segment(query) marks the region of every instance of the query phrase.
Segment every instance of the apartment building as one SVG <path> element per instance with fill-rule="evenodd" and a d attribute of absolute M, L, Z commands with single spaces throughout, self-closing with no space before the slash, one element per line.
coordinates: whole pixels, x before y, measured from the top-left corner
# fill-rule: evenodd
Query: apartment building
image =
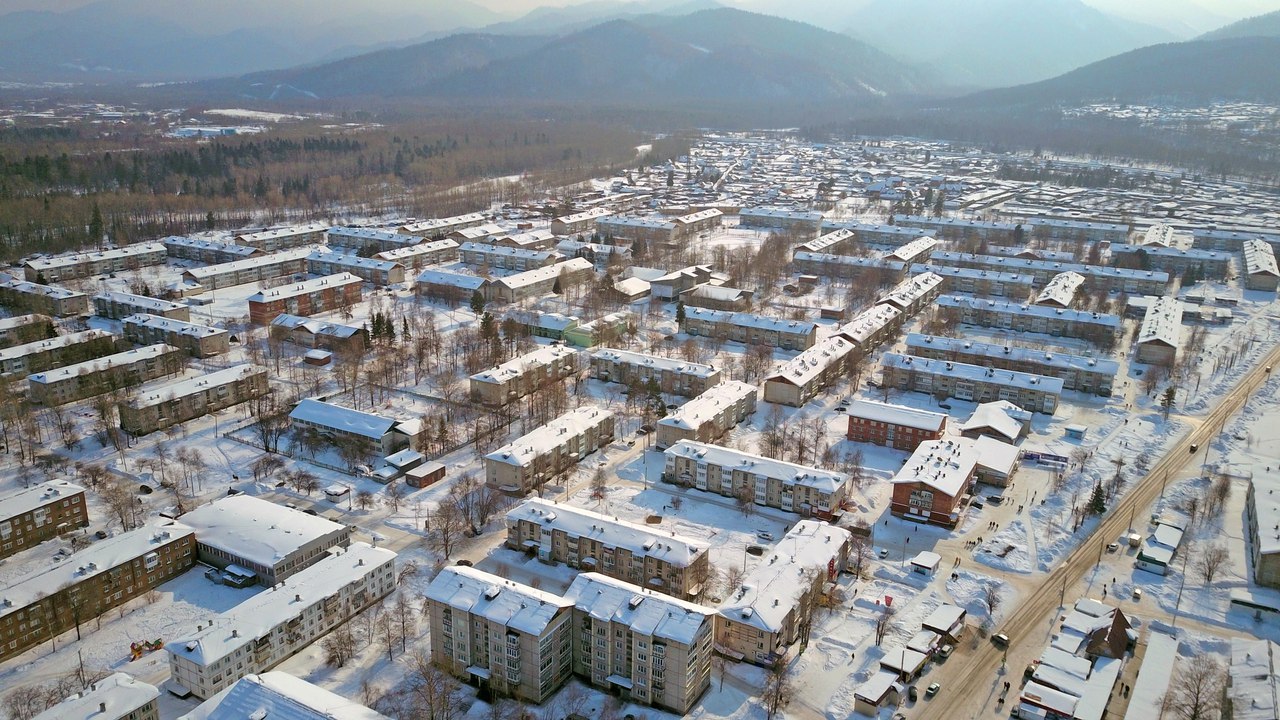
<path fill-rule="evenodd" d="M 477 242 L 491 243 L 505 232 L 503 227 L 495 223 L 486 223 L 459 229 L 449 232 L 448 237 L 460 243 Z"/>
<path fill-rule="evenodd" d="M 239 679 L 229 688 L 206 701 L 185 715 L 180 716 L 177 720 L 232 720 L 240 717 L 246 712 L 245 708 L 251 708 L 250 714 L 263 713 L 263 720 L 270 717 L 274 720 L 284 713 L 289 720 L 393 720 L 361 704 L 351 698 L 337 694 L 285 672 L 273 671 L 260 674 L 251 674 Z"/>
<path fill-rule="evenodd" d="M 1011 222 L 983 221 L 952 217 L 935 217 L 919 215 L 893 215 L 893 224 L 902 227 L 911 227 L 935 231 L 936 237 L 946 240 L 960 240 L 975 238 L 991 243 L 1004 245 L 1019 244 L 1035 230 L 1034 225 Z"/>
<path fill-rule="evenodd" d="M 155 344 L 30 375 L 28 379 L 28 398 L 34 403 L 46 405 L 59 405 L 119 389 L 134 387 L 147 381 L 179 374 L 183 369 L 186 361 L 182 350 L 166 344 Z"/>
<path fill-rule="evenodd" d="M 894 515 L 916 521 L 953 528 L 958 524 L 963 497 L 968 494 L 976 479 L 979 456 L 974 440 L 962 439 L 931 440 L 921 443 L 892 480 L 893 485 L 891 511 Z"/>
<path fill-rule="evenodd" d="M 352 255 L 321 250 L 315 250 L 307 258 L 307 272 L 314 275 L 333 275 L 343 273 L 348 273 L 374 285 L 383 286 L 404 283 L 406 278 L 406 271 L 403 265 L 395 261 Z"/>
<path fill-rule="evenodd" d="M 97 681 L 37 715 L 31 720 L 160 720 L 158 705 L 160 691 L 154 686 L 136 679 L 125 673 L 117 672 Z"/>
<path fill-rule="evenodd" d="M 258 248 L 267 253 L 323 243 L 329 227 L 326 223 L 311 223 L 287 227 L 240 234 L 232 238 L 235 243 Z"/>
<path fill-rule="evenodd" d="M 1254 473 L 1248 483 L 1245 507 L 1245 530 L 1248 538 L 1247 549 L 1254 582 L 1267 587 L 1280 588 L 1280 532 L 1275 527 L 1280 524 L 1280 497 L 1273 492 L 1280 487 L 1280 474 L 1269 471 L 1265 473 Z"/>
<path fill-rule="evenodd" d="M 703 233 L 721 226 L 723 221 L 723 212 L 715 208 L 709 208 L 688 213 L 677 217 L 673 220 L 677 226 L 677 238 L 688 238 Z"/>
<path fill-rule="evenodd" d="M 843 255 L 857 245 L 856 233 L 850 228 L 836 228 L 812 240 L 797 245 L 793 252 L 793 261 L 796 253 L 803 253 L 833 255 Z"/>
<path fill-rule="evenodd" d="M 886 304 L 900 309 L 906 317 L 914 316 L 927 306 L 931 305 L 940 294 L 943 281 L 942 277 L 932 272 L 926 272 L 904 280 L 896 286 L 880 300 L 880 304 Z"/>
<path fill-rule="evenodd" d="M 1172 275 L 1183 275 L 1193 271 L 1198 277 L 1221 280 L 1229 274 L 1231 267 L 1231 256 L 1228 252 L 1193 248 L 1169 247 L 1158 245 L 1111 244 L 1110 249 L 1112 263 L 1119 267 L 1162 270 Z"/>
<path fill-rule="evenodd" d="M 1057 378 L 1021 372 L 1001 370 L 963 363 L 930 359 L 887 352 L 882 358 L 883 384 L 904 391 L 924 392 L 939 398 L 954 397 L 958 399 L 982 403 L 998 400 L 1006 400 L 1028 411 L 1053 414 L 1056 410 L 1063 387 L 1063 381 Z"/>
<path fill-rule="evenodd" d="M 612 214 L 608 208 L 597 207 L 591 209 L 555 218 L 551 222 L 550 231 L 555 235 L 560 236 L 580 234 L 589 234 L 595 231 L 597 221 Z"/>
<path fill-rule="evenodd" d="M 58 332 L 51 318 L 47 315 L 35 314 L 28 314 L 5 318 L 0 318 L 0 349 L 56 337 Z"/>
<path fill-rule="evenodd" d="M 695 265 L 679 269 L 649 280 L 651 295 L 655 298 L 663 300 L 676 300 L 688 291 L 711 282 L 713 272 L 710 265 Z"/>
<path fill-rule="evenodd" d="M 1078 244 L 1083 243 L 1122 243 L 1127 240 L 1130 230 L 1130 225 L 1037 216 L 1029 220 L 1034 229 L 1032 233 L 1036 240 Z"/>
<path fill-rule="evenodd" d="M 1037 296 L 1034 304 L 1061 308 L 1070 308 L 1085 286 L 1086 278 L 1078 273 L 1070 271 L 1055 275 Z"/>
<path fill-rule="evenodd" d="M 1064 389 L 1110 397 L 1113 390 L 1115 378 L 1120 369 L 1118 362 L 1105 358 L 1076 355 L 1033 347 L 1014 346 L 913 333 L 906 336 L 907 354 L 935 360 L 949 361 L 1024 373 L 1054 377 L 1062 380 Z"/>
<path fill-rule="evenodd" d="M 384 457 L 411 445 L 417 430 L 412 427 L 418 423 L 401 422 L 393 418 L 365 412 L 305 397 L 290 413 L 290 421 L 292 425 L 314 433 L 332 442 L 343 441 L 354 441 L 363 445 L 367 452 Z"/>
<path fill-rule="evenodd" d="M 583 406 L 564 414 L 547 424 L 531 431 L 509 444 L 485 456 L 486 483 L 506 492 L 525 494 L 572 467 L 588 455 L 612 442 L 614 438 L 615 417 L 611 411 L 593 406 Z"/>
<path fill-rule="evenodd" d="M 1046 284 L 1056 275 L 1069 271 L 1079 273 L 1087 279 L 1087 289 L 1108 292 L 1113 291 L 1129 294 L 1162 294 L 1170 281 L 1169 273 L 1159 270 L 1147 270 L 1090 265 L 1049 260 L 991 255 L 978 255 L 946 251 L 934 252 L 930 259 L 932 265 L 972 268 L 982 270 L 1000 271 L 1031 275 L 1037 286 Z"/>
<path fill-rule="evenodd" d="M 938 244 L 938 240 L 928 236 L 923 236 L 898 247 L 886 256 L 887 259 L 898 261 L 909 265 L 917 263 L 925 263 Z"/>
<path fill-rule="evenodd" d="M 225 263 L 246 259 L 263 253 L 259 248 L 228 242 L 223 242 L 186 236 L 174 236 L 165 238 L 162 242 L 170 258 L 189 260 L 208 265 Z"/>
<path fill-rule="evenodd" d="M 710 571 L 708 544 L 702 541 L 583 509 L 539 499 L 528 499 L 506 514 L 507 548 L 529 553 L 545 563 L 562 563 L 584 572 L 595 572 L 686 600 L 693 600 L 702 594 Z"/>
<path fill-rule="evenodd" d="M 304 316 L 310 316 L 351 306 L 362 299 L 362 280 L 349 273 L 340 273 L 258 292 L 248 298 L 248 306 L 250 321 L 257 324 L 267 325 L 277 316 L 282 313 Z"/>
<path fill-rule="evenodd" d="M 575 674 L 628 702 L 642 703 L 681 715 L 688 713 L 710 686 L 715 637 L 715 610 L 672 597 L 594 572 L 578 574 L 564 595 L 573 605 L 573 664 Z"/>
<path fill-rule="evenodd" d="M 1182 319 L 1184 308 L 1182 301 L 1171 295 L 1150 299 L 1137 336 L 1134 341 L 1135 359 L 1139 362 L 1170 367 L 1174 364 L 1183 339 Z"/>
<path fill-rule="evenodd" d="M 459 257 L 459 246 L 456 241 L 449 239 L 443 239 L 423 242 L 409 246 L 386 251 L 375 254 L 375 258 L 396 262 L 416 272 L 427 266 L 437 264 L 457 261 Z"/>
<path fill-rule="evenodd" d="M 739 343 L 764 345 L 791 350 L 803 350 L 812 347 L 816 343 L 817 327 L 813 322 L 780 319 L 748 313 L 722 311 L 703 308 L 686 308 L 685 317 L 680 329 L 692 336 L 716 337 Z"/>
<path fill-rule="evenodd" d="M 156 522 L 97 541 L 67 558 L 51 558 L 48 563 L 14 578 L 0 590 L 0 662 L 10 659 L 155 588 L 192 568 L 196 560 L 194 532 L 190 528 L 175 521 Z"/>
<path fill-rule="evenodd" d="M 951 293 L 962 293 L 980 296 L 1008 297 L 1017 300 L 1026 299 L 1032 295 L 1035 284 L 1034 279 L 1031 275 L 981 269 L 934 265 L 913 264 L 908 271 L 915 276 L 930 271 L 943 279 L 939 290 Z"/>
<path fill-rule="evenodd" d="M 852 320 L 837 329 L 836 334 L 853 344 L 862 357 L 866 357 L 871 351 L 894 336 L 906 320 L 906 316 L 899 308 L 885 304 L 876 304 L 862 311 Z"/>
<path fill-rule="evenodd" d="M 84 488 L 63 480 L 55 480 L 21 488 L 13 489 L 0 494 L 0 559 L 8 557 L 54 537 L 88 525 L 89 521 Z"/>
<path fill-rule="evenodd" d="M 0 304 L 12 308 L 61 318 L 89 314 L 89 298 L 87 294 L 58 287 L 30 282 L 4 273 L 0 273 Z"/>
<path fill-rule="evenodd" d="M 183 271 L 183 280 L 200 288 L 202 292 L 240 285 L 262 282 L 270 279 L 304 275 L 307 271 L 307 259 L 313 250 L 307 246 L 268 253 L 259 254 L 243 259 L 190 269 Z"/>
<path fill-rule="evenodd" d="M 546 345 L 487 370 L 470 376 L 470 395 L 472 400 L 491 406 L 501 406 L 521 398 L 547 385 L 560 382 L 578 372 L 578 351 L 562 345 Z"/>
<path fill-rule="evenodd" d="M 720 446 L 685 440 L 678 442 L 665 450 L 664 480 L 733 498 L 748 497 L 756 504 L 829 520 L 839 512 L 848 493 L 849 477 L 845 474 L 781 461 Z"/>
<path fill-rule="evenodd" d="M 655 244 L 673 244 L 677 237 L 677 224 L 671 221 L 661 219 L 614 215 L 596 219 L 596 232 L 606 244 L 613 244 L 619 241 Z"/>
<path fill-rule="evenodd" d="M 522 272 L 493 280 L 488 289 L 491 300 L 499 302 L 513 303 L 555 292 L 558 284 L 562 292 L 568 286 L 580 283 L 593 276 L 594 267 L 591 261 L 581 258 L 572 258 L 554 264 Z"/>
<path fill-rule="evenodd" d="M 44 372 L 67 364 L 83 362 L 115 353 L 123 349 L 116 336 L 102 330 L 87 330 L 22 345 L 0 349 L 0 375 L 13 376 Z"/>
<path fill-rule="evenodd" d="M 503 234 L 492 241 L 492 245 L 528 250 L 547 250 L 552 248 L 556 243 L 555 235 L 548 230 L 541 229 L 511 234 Z"/>
<path fill-rule="evenodd" d="M 485 243 L 465 242 L 458 249 L 462 261 L 475 266 L 517 271 L 525 271 L 544 267 L 563 260 L 564 256 L 556 250 L 539 250 L 493 245 Z"/>
<path fill-rule="evenodd" d="M 166 642 L 172 683 L 180 684 L 198 698 L 207 700 L 244 677 L 271 669 L 390 593 L 396 587 L 395 552 L 356 541 L 346 548 L 330 550 L 315 564 L 204 623 L 199 623 L 194 631 Z"/>
<path fill-rule="evenodd" d="M 564 333 L 564 340 L 572 345 L 583 348 L 589 348 L 597 345 L 614 343 L 626 333 L 630 327 L 633 319 L 632 313 L 625 311 L 611 313 L 566 329 Z"/>
<path fill-rule="evenodd" d="M 847 377 L 852 364 L 862 358 L 853 344 L 839 335 L 834 335 L 821 341 L 780 366 L 764 380 L 764 401 L 796 407 L 802 406 L 826 388 Z"/>
<path fill-rule="evenodd" d="M 932 230 L 922 230 L 921 228 L 858 222 L 825 220 L 820 227 L 825 232 L 832 232 L 842 229 L 851 230 L 858 242 L 870 244 L 898 246 L 907 244 L 921 237 L 934 237 L 937 233 Z"/>
<path fill-rule="evenodd" d="M 948 418 L 946 414 L 868 400 L 854 399 L 849 403 L 847 412 L 848 418 L 847 438 L 851 441 L 869 443 L 913 452 L 922 442 L 940 439 L 945 434 Z"/>
<path fill-rule="evenodd" d="M 144 313 L 186 322 L 190 322 L 190 309 L 187 305 L 125 292 L 109 291 L 94 296 L 95 314 L 101 317 L 118 320 L 140 313 Z"/>
<path fill-rule="evenodd" d="M 1261 240 L 1273 245 L 1280 241 L 1280 236 L 1272 234 L 1267 234 L 1254 230 L 1234 230 L 1223 228 L 1212 227 L 1206 228 L 1192 228 L 1193 247 L 1234 252 L 1242 251 L 1244 242 L 1253 239 Z"/>
<path fill-rule="evenodd" d="M 365 255 L 404 249 L 417 245 L 425 240 L 423 236 L 395 232 L 381 229 L 360 227 L 330 227 L 324 235 L 325 244 L 332 248 L 342 250 L 352 254 Z"/>
<path fill-rule="evenodd" d="M 811 211 L 795 211 L 761 208 L 742 208 L 739 213 L 739 226 L 748 228 L 769 229 L 810 237 L 817 236 L 823 219 L 821 212 Z"/>
<path fill-rule="evenodd" d="M 28 281 L 46 284 L 93 276 L 139 269 L 143 267 L 163 264 L 169 256 L 163 243 L 152 242 L 126 246 L 107 250 L 39 258 L 28 260 L 23 264 L 24 276 Z"/>
<path fill-rule="evenodd" d="M 130 342 L 141 345 L 162 343 L 180 348 L 193 357 L 206 358 L 229 352 L 230 346 L 230 335 L 227 330 L 146 313 L 139 313 L 123 318 L 123 327 L 124 337 Z"/>
<path fill-rule="evenodd" d="M 812 617 L 828 584 L 835 582 L 838 575 L 847 569 L 852 537 L 848 530 L 812 520 L 801 520 L 774 546 L 772 552 L 744 577 L 738 589 L 719 606 L 715 650 L 731 658 L 769 667 L 785 655 L 787 647 L 810 632 Z"/>
<path fill-rule="evenodd" d="M 1270 292 L 1275 292 L 1280 284 L 1280 269 L 1278 269 L 1273 247 L 1265 241 L 1258 239 L 1249 239 L 1242 243 L 1244 285 L 1247 290 L 1260 290 Z"/>
<path fill-rule="evenodd" d="M 592 378 L 605 382 L 621 383 L 630 387 L 645 387 L 653 380 L 662 392 L 689 397 L 697 396 L 721 382 L 722 374 L 719 369 L 709 365 L 612 348 L 600 348 L 590 352 L 590 373 Z"/>
<path fill-rule="evenodd" d="M 683 440 L 691 440 L 707 443 L 717 440 L 755 411 L 758 392 L 755 386 L 736 381 L 728 380 L 712 386 L 705 391 L 659 420 L 656 427 L 656 445 L 658 449 L 664 449 Z"/>
<path fill-rule="evenodd" d="M 367 341 L 364 329 L 360 327 L 307 318 L 284 313 L 277 316 L 271 322 L 268 332 L 273 339 L 291 342 L 302 347 L 322 349 L 357 356 L 366 351 Z"/>
<path fill-rule="evenodd" d="M 427 612 L 430 627 L 431 655 L 434 664 L 455 677 L 501 696 L 508 696 L 524 702 L 541 703 L 554 695 L 573 674 L 572 600 L 466 566 L 450 566 L 442 569 L 426 590 Z"/>
<path fill-rule="evenodd" d="M 455 230 L 478 225 L 485 223 L 485 216 L 479 213 L 470 213 L 461 215 L 413 222 L 400 226 L 395 230 L 402 234 L 419 235 L 431 238 L 440 238 Z"/>
<path fill-rule="evenodd" d="M 133 399 L 119 406 L 120 428 L 133 435 L 143 435 L 246 402 L 269 391 L 266 369 L 246 364 L 242 364 L 204 374 L 197 377 L 140 389 Z"/>
<path fill-rule="evenodd" d="M 1041 305 L 1020 304 L 1015 302 L 944 295 L 937 298 L 936 305 L 944 313 L 950 312 L 961 323 L 1015 332 L 1043 333 L 1055 336 L 1078 338 L 1105 345 L 1115 338 L 1120 329 L 1121 319 L 1115 315 Z"/>
<path fill-rule="evenodd" d="M 557 250 L 566 257 L 580 257 L 591 261 L 598 272 L 603 272 L 612 265 L 626 266 L 632 264 L 633 254 L 631 248 L 617 245 L 610 245 L 572 240 L 562 240 L 555 245 Z"/>
<path fill-rule="evenodd" d="M 751 308 L 754 295 L 753 291 L 720 285 L 704 284 L 691 289 L 680 295 L 680 301 L 688 307 L 698 307 L 732 311 L 743 311 Z"/>
<path fill-rule="evenodd" d="M 512 322 L 517 326 L 520 332 L 532 337 L 539 337 L 554 340 L 564 340 L 566 332 L 578 326 L 580 319 L 575 316 L 567 316 L 559 313 L 530 310 L 513 309 L 507 312 L 503 320 L 504 325 Z"/>
<path fill-rule="evenodd" d="M 486 299 L 490 296 L 490 280 L 475 275 L 431 269 L 425 269 L 415 278 L 415 295 L 433 300 L 441 300 L 455 304 L 467 303 L 477 291 Z"/>
<path fill-rule="evenodd" d="M 899 260 L 888 257 L 856 256 L 804 251 L 798 250 L 793 254 L 793 268 L 798 273 L 848 280 L 866 281 L 880 287 L 887 286 L 899 280 L 907 273 L 908 264 Z"/>

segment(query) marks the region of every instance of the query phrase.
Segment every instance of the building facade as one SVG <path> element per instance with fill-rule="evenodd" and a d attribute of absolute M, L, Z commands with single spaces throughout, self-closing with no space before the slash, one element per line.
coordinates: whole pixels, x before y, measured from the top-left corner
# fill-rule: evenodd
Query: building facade
<path fill-rule="evenodd" d="M 665 450 L 664 480 L 733 498 L 750 499 L 755 504 L 830 520 L 840 511 L 848 493 L 849 477 L 845 474 L 776 460 L 719 446 L 685 440 L 678 442 Z"/>
<path fill-rule="evenodd" d="M 348 273 L 341 273 L 262 291 L 247 298 L 250 321 L 257 324 L 267 325 L 277 316 L 282 313 L 304 316 L 310 316 L 352 306 L 362 299 L 362 279 Z"/>
<path fill-rule="evenodd" d="M 307 272 L 316 275 L 333 275 L 347 272 L 373 285 L 382 286 L 405 283 L 406 273 L 404 265 L 394 261 L 318 250 L 311 253 L 307 258 Z"/>
<path fill-rule="evenodd" d="M 714 442 L 748 417 L 755 411 L 758 393 L 756 386 L 736 381 L 728 380 L 713 386 L 660 419 L 656 426 L 656 445 L 658 449 L 664 449 L 683 440 L 691 440 L 706 443 Z"/>
<path fill-rule="evenodd" d="M 1064 389 L 1090 393 L 1102 396 L 1110 396 L 1113 390 L 1115 377 L 1119 371 L 1119 364 L 1111 359 L 1068 354 L 1029 347 L 1015 346 L 911 333 L 906 340 L 908 354 L 930 359 L 957 362 L 1003 370 L 1054 377 L 1062 380 Z"/>
<path fill-rule="evenodd" d="M 119 407 L 121 429 L 133 435 L 144 435 L 251 400 L 269 391 L 266 369 L 246 364 L 241 364 L 188 379 L 140 390 L 134 398 Z"/>
<path fill-rule="evenodd" d="M 847 437 L 850 441 L 865 442 L 912 452 L 923 442 L 940 439 L 945 434 L 948 416 L 944 414 L 867 400 L 855 399 L 849 403 Z"/>
<path fill-rule="evenodd" d="M 802 406 L 824 389 L 848 376 L 852 364 L 862 359 L 854 345 L 839 335 L 834 335 L 823 340 L 782 365 L 764 380 L 764 401 L 798 407 Z"/>
<path fill-rule="evenodd" d="M 104 357 L 30 375 L 28 379 L 28 398 L 35 403 L 45 405 L 58 405 L 79 400 L 120 389 L 134 387 L 147 381 L 179 374 L 184 368 L 186 360 L 184 351 L 166 344 L 156 344 L 133 349 Z"/>
<path fill-rule="evenodd" d="M 96 295 L 93 299 L 96 315 L 106 318 L 120 320 L 139 313 L 144 313 L 186 322 L 190 322 L 190 309 L 187 305 L 125 292 L 107 292 Z"/>
<path fill-rule="evenodd" d="M 206 358 L 230 352 L 230 335 L 227 330 L 145 313 L 138 313 L 124 318 L 122 325 L 125 338 L 131 342 L 141 345 L 162 343 L 181 348 L 193 357 Z"/>
<path fill-rule="evenodd" d="M 102 330 L 86 330 L 0 350 L 0 374 L 13 376 L 44 372 L 61 366 L 98 358 L 121 351 L 124 347 L 116 336 Z"/>
<path fill-rule="evenodd" d="M 308 246 L 275 252 L 258 254 L 247 258 L 185 270 L 182 277 L 185 281 L 194 285 L 202 292 L 240 285 L 263 282 L 277 278 L 286 278 L 292 276 L 299 278 L 307 273 L 307 259 L 312 251 Z"/>
<path fill-rule="evenodd" d="M 45 541 L 76 529 L 89 526 L 89 518 L 84 488 L 61 479 L 9 491 L 0 496 L 0 559 L 8 557 Z"/>
<path fill-rule="evenodd" d="M 590 353 L 590 372 L 592 378 L 605 382 L 612 382 L 644 388 L 653 380 L 662 392 L 690 397 L 699 395 L 721 382 L 722 374 L 720 370 L 709 365 L 688 362 L 635 352 L 610 348 L 600 348 Z"/>
<path fill-rule="evenodd" d="M 90 309 L 89 295 L 59 287 L 30 282 L 7 274 L 0 273 L 0 305 L 26 311 L 58 317 L 69 317 L 89 314 Z"/>
<path fill-rule="evenodd" d="M 812 347 L 816 343 L 817 327 L 813 322 L 788 320 L 747 313 L 737 313 L 701 308 L 685 308 L 685 320 L 681 324 L 681 330 L 692 336 L 716 337 L 744 344 L 773 346 L 791 350 L 803 350 Z"/>
<path fill-rule="evenodd" d="M 33 314 L 23 315 L 0 319 L 0 349 L 39 341 L 56 337 L 58 332 L 51 318 L 47 315 Z"/>
<path fill-rule="evenodd" d="M 486 482 L 491 486 L 510 493 L 525 494 L 574 466 L 588 455 L 612 442 L 614 438 L 615 417 L 611 411 L 593 406 L 583 406 L 564 414 L 547 424 L 537 428 L 511 443 L 485 456 Z"/>
<path fill-rule="evenodd" d="M 519 399 L 548 385 L 561 382 L 578 372 L 578 351 L 561 345 L 547 345 L 470 377 L 470 395 L 472 400 L 490 406 L 502 406 Z"/>
<path fill-rule="evenodd" d="M 93 252 L 32 259 L 23 263 L 24 275 L 28 281 L 44 284 L 125 271 L 164 263 L 168 256 L 164 243 L 152 242 Z"/>

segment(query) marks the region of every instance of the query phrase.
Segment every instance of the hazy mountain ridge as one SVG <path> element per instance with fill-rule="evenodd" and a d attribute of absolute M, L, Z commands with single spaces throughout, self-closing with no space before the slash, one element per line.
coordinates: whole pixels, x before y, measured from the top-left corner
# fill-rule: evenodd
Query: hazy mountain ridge
<path fill-rule="evenodd" d="M 1248 37 L 1280 37 L 1280 11 L 1273 12 L 1244 19 L 1230 24 L 1205 34 L 1196 39 L 1203 40 L 1217 40 L 1229 38 Z"/>

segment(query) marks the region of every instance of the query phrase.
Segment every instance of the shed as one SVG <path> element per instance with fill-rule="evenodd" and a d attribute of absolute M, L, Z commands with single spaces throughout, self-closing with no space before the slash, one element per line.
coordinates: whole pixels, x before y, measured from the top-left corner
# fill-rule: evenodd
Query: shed
<path fill-rule="evenodd" d="M 1072 425 L 1068 425 L 1064 428 L 1067 439 L 1084 440 L 1088 430 L 1087 426 L 1078 424 L 1073 424 Z"/>
<path fill-rule="evenodd" d="M 406 484 L 416 488 L 426 487 L 435 483 L 444 478 L 446 473 L 446 468 L 444 464 L 437 462 L 424 462 L 405 472 Z"/>
<path fill-rule="evenodd" d="M 911 566 L 912 572 L 924 575 L 931 576 L 935 574 L 941 563 L 941 556 L 935 552 L 929 551 L 920 551 L 911 561 Z"/>

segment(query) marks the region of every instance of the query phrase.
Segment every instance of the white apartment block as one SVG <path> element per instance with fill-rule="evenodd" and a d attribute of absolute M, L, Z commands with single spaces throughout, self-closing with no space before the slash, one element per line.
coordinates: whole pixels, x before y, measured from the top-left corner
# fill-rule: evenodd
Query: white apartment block
<path fill-rule="evenodd" d="M 590 233 L 594 231 L 598 220 L 611 215 L 612 211 L 602 207 L 598 207 L 552 219 L 550 231 L 554 234 L 562 236 L 583 233 Z"/>
<path fill-rule="evenodd" d="M 97 295 L 93 299 L 96 315 L 106 318 L 120 320 L 126 317 L 140 313 L 145 313 L 182 321 L 190 321 L 190 307 L 184 304 L 125 292 L 108 291 Z"/>
<path fill-rule="evenodd" d="M 530 432 L 511 443 L 485 456 L 486 483 L 507 492 L 524 494 L 572 467 L 588 455 L 614 440 L 615 417 L 611 411 L 593 406 L 583 406 L 562 415 L 549 423 Z"/>
<path fill-rule="evenodd" d="M 839 512 L 848 492 L 849 477 L 842 473 L 777 460 L 720 446 L 685 440 L 665 449 L 664 480 L 733 498 L 746 497 L 756 504 L 829 520 Z"/>
<path fill-rule="evenodd" d="M 692 336 L 716 337 L 744 344 L 757 344 L 787 349 L 802 350 L 813 346 L 816 341 L 817 327 L 813 322 L 780 319 L 742 312 L 731 312 L 694 307 L 685 309 L 685 319 L 681 326 L 681 330 Z"/>
<path fill-rule="evenodd" d="M 166 643 L 165 650 L 169 653 L 171 680 L 203 700 L 211 697 L 247 675 L 265 672 L 313 643 L 339 625 L 390 593 L 396 586 L 395 552 L 357 542 L 344 549 L 332 549 L 321 561 L 281 583 L 263 591 L 207 622 L 198 624 L 194 632 Z"/>
<path fill-rule="evenodd" d="M 216 264 L 241 260 L 262 253 L 260 249 L 250 246 L 185 236 L 173 236 L 164 239 L 162 242 L 169 257 L 194 261 L 204 264 Z"/>
<path fill-rule="evenodd" d="M 325 242 L 329 247 L 349 251 L 353 253 L 372 251 L 383 252 L 410 247 L 422 242 L 424 238 L 416 235 L 399 233 L 388 230 L 358 227 L 332 227 L 325 232 Z"/>
<path fill-rule="evenodd" d="M 91 359 L 112 353 L 119 349 L 116 336 L 104 330 L 87 330 L 38 341 L 0 349 L 0 375 L 24 375 L 49 370 L 65 364 Z"/>
<path fill-rule="evenodd" d="M 185 363 L 184 352 L 178 348 L 165 344 L 156 344 L 133 349 L 104 357 L 30 375 L 28 379 L 28 397 L 33 402 L 46 405 L 57 405 L 90 397 L 118 389 L 132 387 L 147 381 L 182 372 Z"/>
<path fill-rule="evenodd" d="M 67 317 L 88 314 L 90 302 L 87 294 L 59 287 L 31 282 L 0 272 L 0 304 L 17 309 L 59 317 Z"/>
<path fill-rule="evenodd" d="M 894 353 L 885 353 L 882 358 L 883 384 L 900 390 L 928 393 L 941 398 L 954 397 L 961 400 L 981 403 L 999 400 L 1006 400 L 1027 411 L 1054 414 L 1065 385 L 1061 379 L 1031 373 L 1003 370 L 958 362 L 931 359 Z"/>
<path fill-rule="evenodd" d="M 851 363 L 861 359 L 856 347 L 838 334 L 825 339 L 783 364 L 764 380 L 764 401 L 796 407 L 802 406 L 824 389 L 845 377 L 848 373 Z"/>
<path fill-rule="evenodd" d="M 1244 241 L 1242 245 L 1242 250 L 1244 262 L 1244 282 L 1246 289 L 1275 292 L 1280 281 L 1280 271 L 1277 267 L 1277 262 L 1272 245 L 1263 240 L 1254 238 Z"/>
<path fill-rule="evenodd" d="M 485 243 L 465 242 L 459 248 L 459 254 L 462 261 L 471 265 L 523 272 L 544 267 L 563 260 L 564 256 L 556 250 L 537 250 L 495 245 Z"/>
<path fill-rule="evenodd" d="M 417 271 L 428 265 L 457 261 L 459 257 L 459 247 L 456 241 L 449 239 L 443 239 L 424 242 L 418 244 L 377 253 L 374 257 L 379 259 L 397 262 L 409 269 Z"/>
<path fill-rule="evenodd" d="M 321 222 L 240 234 L 232 238 L 236 243 L 261 249 L 267 253 L 321 243 L 329 226 Z"/>
<path fill-rule="evenodd" d="M 367 282 L 380 286 L 404 283 L 406 278 L 405 267 L 398 262 L 320 250 L 316 250 L 307 256 L 307 271 L 314 275 L 333 275 L 341 273 L 349 273 Z"/>
<path fill-rule="evenodd" d="M 267 369 L 246 364 L 241 364 L 191 378 L 142 389 L 131 400 L 119 406 L 121 428 L 132 435 L 141 435 L 170 427 L 195 418 L 248 401 L 269 392 Z"/>
<path fill-rule="evenodd" d="M 280 251 L 255 255 L 244 259 L 189 269 L 183 272 L 183 279 L 206 290 L 213 290 L 245 284 L 255 283 L 274 278 L 301 275 L 307 273 L 307 259 L 313 250 L 309 247 L 298 247 Z"/>
<path fill-rule="evenodd" d="M 470 213 L 451 217 L 411 222 L 397 227 L 396 231 L 402 234 L 419 235 L 431 238 L 439 238 L 458 229 L 479 225 L 485 223 L 485 216 L 479 213 Z"/>
<path fill-rule="evenodd" d="M 154 686 L 136 679 L 125 673 L 117 672 L 93 683 L 89 686 L 32 718 L 32 720 L 160 720 L 158 705 L 160 691 Z"/>
<path fill-rule="evenodd" d="M 163 264 L 169 255 L 163 243 L 152 242 L 93 252 L 32 259 L 23 263 L 24 275 L 30 282 L 51 283 L 92 276 L 138 269 L 142 267 Z"/>
<path fill-rule="evenodd" d="M 547 385 L 560 382 L 576 373 L 578 369 L 578 351 L 561 345 L 548 345 L 519 356 L 491 369 L 469 376 L 471 400 L 492 406 L 505 405 L 534 392 Z"/>
<path fill-rule="evenodd" d="M 692 440 L 700 442 L 712 442 L 724 436 L 728 431 L 751 415 L 756 409 L 758 394 L 756 386 L 736 381 L 728 380 L 713 386 L 659 420 L 656 429 L 656 445 L 658 449 L 664 449 L 683 440 Z"/>
<path fill-rule="evenodd" d="M 721 371 L 713 366 L 612 348 L 600 348 L 590 353 L 590 369 L 592 378 L 605 382 L 615 382 L 630 386 L 646 386 L 651 380 L 657 383 L 662 392 L 685 396 L 697 396 L 721 381 Z"/>
<path fill-rule="evenodd" d="M 228 352 L 230 348 L 230 335 L 227 330 L 146 313 L 140 313 L 125 317 L 122 322 L 124 337 L 131 342 L 141 345 L 163 343 L 185 350 L 189 355 L 199 358 L 206 358 Z"/>

